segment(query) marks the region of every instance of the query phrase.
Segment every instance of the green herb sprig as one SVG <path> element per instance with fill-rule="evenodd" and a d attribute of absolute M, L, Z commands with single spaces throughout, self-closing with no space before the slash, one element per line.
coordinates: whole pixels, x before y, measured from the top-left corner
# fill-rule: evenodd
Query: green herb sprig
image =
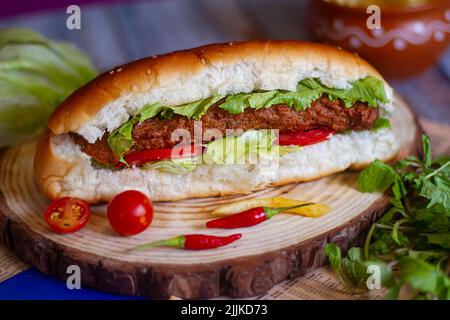
<path fill-rule="evenodd" d="M 445 155 L 432 160 L 429 138 L 423 134 L 423 158 L 409 157 L 391 166 L 375 159 L 359 176 L 359 187 L 362 192 L 379 192 L 390 191 L 390 209 L 370 228 L 363 247 L 350 249 L 343 259 L 340 248 L 333 244 L 328 244 L 325 249 L 331 265 L 346 289 L 354 293 L 367 291 L 366 282 L 370 275 L 366 270 L 369 265 L 379 265 L 381 273 L 381 285 L 389 290 L 386 298 L 393 299 L 403 298 L 416 299 L 450 299 L 450 176 L 450 157 Z"/>

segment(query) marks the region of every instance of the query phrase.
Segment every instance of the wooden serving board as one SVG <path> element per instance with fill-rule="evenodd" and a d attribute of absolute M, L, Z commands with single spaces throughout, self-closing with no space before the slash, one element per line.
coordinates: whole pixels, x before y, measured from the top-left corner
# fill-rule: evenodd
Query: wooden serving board
<path fill-rule="evenodd" d="M 33 177 L 33 158 L 35 143 L 30 143 L 3 151 L 0 158 L 0 239 L 22 259 L 43 272 L 64 280 L 68 278 L 67 269 L 68 265 L 78 265 L 81 270 L 82 286 L 128 295 L 147 295 L 158 298 L 164 298 L 172 295 L 184 298 L 210 298 L 222 295 L 237 297 L 251 296 L 263 293 L 282 280 L 302 275 L 326 263 L 323 248 L 327 242 L 334 242 L 344 248 L 360 244 L 372 222 L 383 213 L 388 204 L 388 199 L 380 193 L 360 193 L 357 189 L 357 174 L 349 172 L 333 175 L 316 181 L 266 189 L 249 195 L 218 198 L 193 199 L 175 202 L 155 203 L 155 215 L 153 223 L 144 233 L 130 237 L 120 237 L 111 228 L 105 214 L 105 206 L 96 206 L 87 226 L 74 234 L 60 235 L 51 231 L 41 216 L 49 202 L 38 190 Z M 192 251 L 170 248 L 157 248 L 144 252 L 123 253 L 124 249 L 143 243 L 189 233 L 231 234 L 234 230 L 204 230 L 204 222 L 212 218 L 208 212 L 221 205 L 246 198 L 280 196 L 329 204 L 334 209 L 324 217 L 314 219 L 286 214 L 277 215 L 269 221 L 251 228 L 240 229 L 243 238 L 229 246 L 206 251 Z M 398 105 L 393 124 L 402 146 L 400 157 L 417 152 L 418 138 L 420 131 L 414 116 L 404 102 L 397 97 Z"/>

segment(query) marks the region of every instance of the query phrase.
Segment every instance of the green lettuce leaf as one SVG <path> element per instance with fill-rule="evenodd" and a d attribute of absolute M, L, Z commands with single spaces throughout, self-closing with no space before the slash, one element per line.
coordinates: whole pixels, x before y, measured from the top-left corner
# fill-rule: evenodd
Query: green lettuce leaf
<path fill-rule="evenodd" d="M 208 164 L 236 164 L 249 163 L 257 160 L 257 157 L 266 155 L 271 152 L 271 148 L 276 139 L 275 133 L 271 130 L 249 130 L 238 136 L 229 136 L 219 139 L 214 140 L 206 145 L 206 151 L 203 156 L 204 162 Z"/>
<path fill-rule="evenodd" d="M 211 106 L 223 98 L 223 96 L 217 95 L 210 98 L 186 104 L 180 107 L 172 108 L 173 113 L 191 118 L 195 120 L 200 120 L 201 118 L 207 111 Z"/>
<path fill-rule="evenodd" d="M 284 104 L 294 108 L 298 111 L 304 110 L 310 106 L 312 102 L 324 94 L 326 94 L 333 100 L 339 99 L 343 100 L 346 106 L 350 107 L 357 101 L 367 102 L 370 106 L 375 107 L 379 102 L 384 103 L 388 102 L 382 81 L 373 77 L 368 77 L 352 82 L 349 89 L 335 89 L 324 86 L 316 79 L 305 79 L 299 82 L 296 91 L 275 90 L 264 92 L 245 93 L 228 96 L 225 101 L 219 107 L 233 114 L 241 114 L 247 107 L 258 109 L 278 104 Z"/>
<path fill-rule="evenodd" d="M 178 106 L 169 107 L 163 106 L 158 103 L 146 105 L 138 116 L 140 123 L 159 114 L 164 118 L 170 119 L 173 114 L 177 114 L 191 118 L 195 120 L 199 120 L 207 111 L 211 106 L 223 98 L 220 94 L 209 98 L 204 99 Z"/>
<path fill-rule="evenodd" d="M 195 157 L 188 157 L 190 158 L 185 158 L 166 160 L 151 162 L 145 164 L 142 168 L 148 170 L 157 170 L 177 174 L 185 174 L 195 170 L 199 163 L 199 158 Z"/>
<path fill-rule="evenodd" d="M 377 106 L 377 102 L 387 103 L 388 99 L 385 91 L 383 82 L 375 77 L 370 76 L 363 79 L 353 82 L 349 89 L 327 89 L 326 93 L 328 93 L 330 97 L 335 99 L 338 98 L 343 100 L 347 107 L 351 107 L 351 105 L 357 101 L 366 102 L 373 107 Z"/>
<path fill-rule="evenodd" d="M 238 136 L 229 136 L 219 139 L 214 140 L 206 145 L 206 151 L 203 155 L 203 159 L 206 164 L 234 164 L 257 163 L 260 161 L 271 160 L 289 153 L 301 150 L 300 146 L 280 146 L 275 143 L 277 138 L 274 130 L 249 130 Z"/>
<path fill-rule="evenodd" d="M 321 84 L 319 80 L 315 79 L 307 79 L 300 81 L 297 87 L 297 91 L 276 90 L 235 94 L 227 96 L 224 102 L 220 104 L 220 108 L 225 110 L 232 114 L 238 114 L 243 113 L 246 108 L 250 108 L 259 109 L 277 104 L 285 104 L 295 108 L 298 111 L 308 108 L 314 100 L 318 99 L 323 94 L 327 94 L 333 99 L 342 99 L 348 108 L 357 101 L 368 102 L 370 106 L 376 107 L 378 102 L 386 103 L 388 100 L 384 88 L 383 82 L 373 77 L 368 77 L 363 79 L 353 82 L 349 89 L 335 89 L 329 88 Z M 159 114 L 167 118 L 174 114 L 181 115 L 198 120 L 202 117 L 213 104 L 214 104 L 225 97 L 217 94 L 216 96 L 186 104 L 172 107 L 162 106 L 158 103 L 146 105 L 139 116 L 140 123 Z"/>
<path fill-rule="evenodd" d="M 132 137 L 132 130 L 134 125 L 139 120 L 136 118 L 132 118 L 119 128 L 112 132 L 108 139 L 108 143 L 112 151 L 119 157 L 120 161 L 126 163 L 123 157 L 126 152 L 129 151 L 133 144 Z"/>
<path fill-rule="evenodd" d="M 273 91 L 261 92 L 257 92 L 250 94 L 249 95 L 248 102 L 250 107 L 255 109 L 259 109 L 265 107 L 269 104 L 271 99 L 277 94 L 277 90 L 271 90 Z"/>
<path fill-rule="evenodd" d="M 154 117 L 159 114 L 166 109 L 166 108 L 159 103 L 153 103 L 155 104 L 150 104 L 146 105 L 139 116 L 139 122 L 142 122 L 146 120 Z"/>
<path fill-rule="evenodd" d="M 0 147 L 21 143 L 34 138 L 45 129 L 48 117 L 55 107 L 76 89 L 94 77 L 96 72 L 89 58 L 81 51 L 68 43 L 51 41 L 31 30 L 19 28 L 0 29 Z"/>
<path fill-rule="evenodd" d="M 237 94 L 229 96 L 226 98 L 225 102 L 220 105 L 220 108 L 225 110 L 229 112 L 231 114 L 240 114 L 244 112 L 244 109 L 249 107 L 250 106 L 249 101 L 249 99 L 252 94 L 253 93 L 243 93 L 241 94 Z"/>

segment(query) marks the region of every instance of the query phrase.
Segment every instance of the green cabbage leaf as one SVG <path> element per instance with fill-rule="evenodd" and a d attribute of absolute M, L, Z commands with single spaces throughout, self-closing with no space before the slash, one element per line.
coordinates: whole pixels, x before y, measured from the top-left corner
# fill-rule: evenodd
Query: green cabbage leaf
<path fill-rule="evenodd" d="M 202 157 L 205 164 L 255 164 L 267 160 L 271 161 L 289 153 L 301 150 L 300 146 L 281 146 L 276 143 L 277 138 L 274 130 L 249 130 L 238 136 L 229 136 L 215 140 L 205 145 L 206 150 Z"/>
<path fill-rule="evenodd" d="M 19 28 L 12 28 L 8 29 L 0 29 L 0 147 L 18 144 L 34 138 L 43 132 L 46 126 L 48 118 L 53 109 L 70 94 L 95 76 L 96 72 L 89 58 L 77 48 L 68 43 L 52 41 L 31 30 Z"/>

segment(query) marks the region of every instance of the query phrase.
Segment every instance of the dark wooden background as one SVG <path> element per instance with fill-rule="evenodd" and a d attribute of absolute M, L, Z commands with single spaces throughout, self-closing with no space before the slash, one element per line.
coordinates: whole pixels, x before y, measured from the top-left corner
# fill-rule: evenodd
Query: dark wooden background
<path fill-rule="evenodd" d="M 138 58 L 201 45 L 209 43 L 259 38 L 312 40 L 304 25 L 306 0 L 150 0 L 81 5 L 82 30 L 67 30 L 66 25 L 66 8 L 55 9 L 1 18 L 0 27 L 20 26 L 28 27 L 41 32 L 51 38 L 67 40 L 73 42 L 90 54 L 98 68 L 102 71 Z M 450 126 L 450 50 L 448 50 L 438 65 L 422 74 L 412 78 L 390 82 L 407 100 L 419 116 Z"/>

